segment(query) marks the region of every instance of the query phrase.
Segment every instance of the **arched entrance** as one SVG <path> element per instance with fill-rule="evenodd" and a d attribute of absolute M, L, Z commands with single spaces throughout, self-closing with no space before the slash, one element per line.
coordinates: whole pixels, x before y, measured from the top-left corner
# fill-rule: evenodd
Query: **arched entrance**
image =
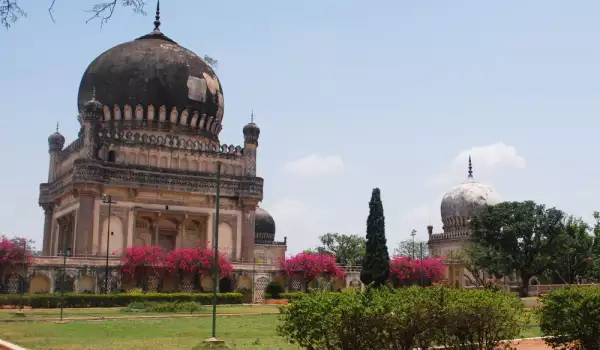
<path fill-rule="evenodd" d="M 233 280 L 229 277 L 225 277 L 221 279 L 219 283 L 219 292 L 222 293 L 228 293 L 233 292 Z"/>

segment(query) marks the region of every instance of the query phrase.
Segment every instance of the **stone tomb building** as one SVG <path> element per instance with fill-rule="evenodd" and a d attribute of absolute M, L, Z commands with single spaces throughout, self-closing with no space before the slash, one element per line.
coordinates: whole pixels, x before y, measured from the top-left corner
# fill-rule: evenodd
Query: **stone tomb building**
<path fill-rule="evenodd" d="M 81 79 L 77 104 L 80 129 L 76 139 L 65 147 L 65 138 L 57 131 L 48 138 L 50 161 L 47 182 L 40 185 L 39 203 L 45 213 L 43 240 L 43 254 L 30 269 L 32 292 L 53 291 L 55 284 L 52 273 L 62 264 L 62 254 L 68 254 L 69 275 L 75 282 L 74 289 L 99 292 L 102 284 L 106 254 L 110 257 L 109 266 L 115 267 L 111 274 L 111 288 L 117 288 L 119 254 L 132 245 L 154 245 L 169 250 L 182 247 L 193 247 L 199 242 L 211 242 L 216 225 L 219 229 L 219 250 L 227 253 L 234 266 L 233 285 L 251 288 L 253 279 L 257 284 L 257 291 L 263 289 L 276 271 L 275 261 L 285 256 L 286 241 L 275 241 L 275 223 L 272 217 L 258 206 L 263 198 L 263 179 L 256 175 L 256 162 L 260 129 L 253 121 L 243 127 L 243 146 L 221 144 L 219 137 L 224 121 L 223 89 L 213 69 L 202 58 L 161 33 L 158 10 L 155 27 L 151 33 L 109 49 L 92 61 Z M 221 162 L 220 215 L 218 223 L 215 217 L 217 161 Z"/>
<path fill-rule="evenodd" d="M 465 244 L 469 242 L 471 231 L 469 224 L 470 219 L 480 213 L 488 205 L 494 205 L 500 203 L 500 197 L 491 187 L 475 180 L 472 168 L 471 158 L 469 155 L 468 176 L 464 181 L 444 194 L 441 204 L 441 215 L 443 226 L 443 233 L 433 233 L 433 226 L 429 225 L 427 228 L 429 237 L 428 243 L 430 256 L 440 256 L 445 258 L 446 275 L 450 283 L 456 287 L 463 287 L 469 285 L 468 271 L 466 271 L 462 252 Z"/>

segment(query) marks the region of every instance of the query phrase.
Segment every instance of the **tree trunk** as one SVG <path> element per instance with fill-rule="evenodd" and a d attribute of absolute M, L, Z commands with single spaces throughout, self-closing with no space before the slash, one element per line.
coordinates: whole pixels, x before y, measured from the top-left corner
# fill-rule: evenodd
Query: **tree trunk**
<path fill-rule="evenodd" d="M 522 287 L 519 294 L 520 294 L 520 297 L 527 297 L 528 295 L 529 279 L 532 277 L 526 273 L 522 272 L 521 273 Z"/>

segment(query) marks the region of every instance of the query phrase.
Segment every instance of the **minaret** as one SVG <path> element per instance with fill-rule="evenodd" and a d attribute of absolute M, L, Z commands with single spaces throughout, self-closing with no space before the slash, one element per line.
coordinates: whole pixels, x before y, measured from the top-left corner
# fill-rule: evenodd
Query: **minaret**
<path fill-rule="evenodd" d="M 255 256 L 254 248 L 255 240 L 255 212 L 258 201 L 254 200 L 242 200 L 242 244 L 241 261 L 251 263 Z M 254 115 L 252 111 L 250 123 L 243 127 L 244 145 L 243 153 L 245 168 L 245 177 L 256 177 L 256 159 L 258 140 L 260 133 L 260 128 L 254 122 Z"/>
<path fill-rule="evenodd" d="M 48 137 L 49 151 L 50 158 L 49 163 L 48 179 L 48 183 L 52 182 L 55 178 L 57 169 L 59 155 L 63 148 L 65 141 L 65 139 L 63 135 L 59 133 L 59 125 L 57 122 L 56 131 Z"/>
<path fill-rule="evenodd" d="M 84 104 L 82 119 L 83 123 L 83 138 L 84 158 L 89 160 L 96 158 L 95 141 L 95 130 L 97 122 L 101 120 L 103 115 L 103 107 L 101 103 L 96 100 L 96 89 L 94 85 L 92 93 L 92 98 Z"/>
<path fill-rule="evenodd" d="M 247 176 L 256 176 L 256 162 L 258 142 L 259 137 L 260 133 L 260 129 L 254 122 L 254 115 L 252 111 L 251 116 L 251 121 L 243 128 L 244 142 L 244 152 L 245 174 Z"/>

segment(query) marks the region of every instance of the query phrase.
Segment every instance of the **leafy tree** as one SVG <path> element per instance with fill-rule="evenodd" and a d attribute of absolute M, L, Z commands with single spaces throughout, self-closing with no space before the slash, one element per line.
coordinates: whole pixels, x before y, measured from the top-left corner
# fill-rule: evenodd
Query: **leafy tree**
<path fill-rule="evenodd" d="M 146 0 L 112 0 L 110 1 L 105 1 L 94 4 L 91 8 L 87 10 L 90 15 L 86 22 L 86 23 L 94 20 L 99 20 L 102 25 L 110 19 L 118 6 L 124 7 L 132 9 L 134 13 L 145 15 L 145 10 Z M 27 16 L 25 9 L 21 7 L 16 0 L 0 0 L 0 24 L 8 29 L 11 25 L 20 19 Z M 54 14 L 55 5 L 61 0 L 48 0 L 48 14 L 54 22 L 53 12 Z"/>
<path fill-rule="evenodd" d="M 516 271 L 522 282 L 521 296 L 527 296 L 530 278 L 545 271 L 551 264 L 557 239 L 563 233 L 565 213 L 555 208 L 549 208 L 531 201 L 523 202 L 505 202 L 492 206 L 488 206 L 485 211 L 471 220 L 472 234 L 473 243 L 479 245 L 481 255 L 474 257 L 478 266 L 487 267 L 492 259 L 499 259 L 495 264 L 498 269 L 504 271 Z"/>
<path fill-rule="evenodd" d="M 585 276 L 591 261 L 593 250 L 594 238 L 589 234 L 590 228 L 588 224 L 577 218 L 570 217 L 565 221 L 564 232 L 555 240 L 555 248 L 553 251 L 553 258 L 549 267 L 549 271 L 553 274 L 553 283 L 570 283 L 574 282 L 576 276 Z"/>
<path fill-rule="evenodd" d="M 587 276 L 595 280 L 600 280 L 600 212 L 594 212 L 594 216 L 595 222 L 593 230 L 593 242 L 591 252 L 591 260 L 588 267 Z"/>
<path fill-rule="evenodd" d="M 203 58 L 205 62 L 209 65 L 214 69 L 216 69 L 218 66 L 218 60 L 217 60 L 213 58 L 208 55 L 205 55 Z"/>
<path fill-rule="evenodd" d="M 500 254 L 494 249 L 481 245 L 471 243 L 463 247 L 462 252 L 459 253 L 457 257 L 464 264 L 466 272 L 464 275 L 470 282 L 472 284 L 478 287 L 486 285 L 485 276 L 491 276 L 500 277 L 511 274 L 505 257 Z"/>
<path fill-rule="evenodd" d="M 422 244 L 425 248 L 428 242 L 424 241 L 402 240 L 404 241 L 399 242 L 397 248 L 394 249 L 394 256 L 403 256 L 415 258 L 420 258 L 421 256 L 420 245 Z M 423 249 L 423 258 L 429 257 L 429 253 L 428 249 Z"/>
<path fill-rule="evenodd" d="M 316 248 L 317 252 L 335 255 L 337 263 L 344 266 L 347 265 L 356 265 L 362 263 L 362 260 L 365 254 L 365 238 L 355 235 L 347 235 L 335 233 L 328 233 L 319 237 L 322 244 L 322 246 Z"/>
<path fill-rule="evenodd" d="M 365 257 L 363 260 L 361 275 L 361 281 L 366 285 L 373 283 L 377 287 L 383 285 L 388 279 L 390 267 L 390 261 L 385 234 L 385 220 L 379 187 L 372 190 L 372 196 L 369 205 L 370 211 L 367 220 L 366 251 Z"/>

